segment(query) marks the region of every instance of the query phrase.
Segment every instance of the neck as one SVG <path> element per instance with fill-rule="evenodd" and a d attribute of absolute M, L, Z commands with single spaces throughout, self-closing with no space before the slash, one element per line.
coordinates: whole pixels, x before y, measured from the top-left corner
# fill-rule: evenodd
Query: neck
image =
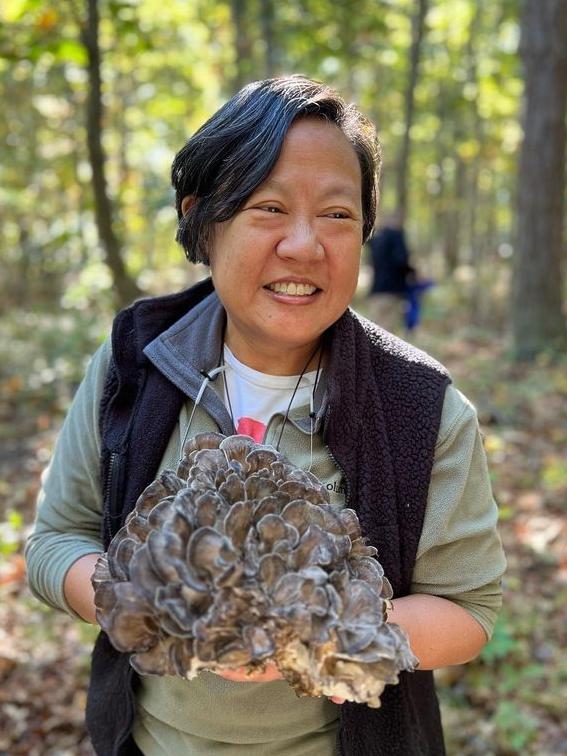
<path fill-rule="evenodd" d="M 239 361 L 253 369 L 266 374 L 279 376 L 296 375 L 316 369 L 319 357 L 319 351 L 322 344 L 321 338 L 295 349 L 287 347 L 283 349 L 276 344 L 272 347 L 261 349 L 258 344 L 250 345 L 244 340 L 237 337 L 232 330 L 229 323 L 227 325 L 224 342 Z"/>

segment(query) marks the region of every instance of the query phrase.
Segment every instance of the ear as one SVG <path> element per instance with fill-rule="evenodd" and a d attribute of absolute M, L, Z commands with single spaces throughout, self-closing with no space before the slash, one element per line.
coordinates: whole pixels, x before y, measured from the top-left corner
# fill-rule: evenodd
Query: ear
<path fill-rule="evenodd" d="M 182 216 L 186 216 L 187 214 L 196 203 L 198 199 L 192 195 L 187 195 L 182 199 L 181 206 Z"/>

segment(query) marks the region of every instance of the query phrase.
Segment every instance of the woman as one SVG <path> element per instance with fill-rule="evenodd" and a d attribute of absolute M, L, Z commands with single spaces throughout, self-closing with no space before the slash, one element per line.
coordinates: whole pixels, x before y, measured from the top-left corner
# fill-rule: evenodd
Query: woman
<path fill-rule="evenodd" d="M 308 756 L 334 753 L 337 740 L 342 754 L 442 754 L 444 749 L 431 669 L 472 659 L 488 640 L 500 602 L 500 581 L 505 563 L 495 528 L 496 516 L 474 411 L 438 363 L 347 309 L 356 287 L 361 248 L 375 222 L 378 155 L 373 128 L 357 111 L 326 86 L 298 76 L 253 83 L 239 92 L 194 135 L 175 158 L 172 175 L 179 217 L 178 239 L 190 260 L 210 264 L 211 278 L 182 293 L 139 302 L 118 315 L 110 341 L 94 357 L 62 431 L 41 495 L 36 526 L 27 548 L 30 583 L 37 596 L 94 624 L 95 616 L 90 578 L 99 552 L 106 548 L 140 493 L 161 468 L 174 466 L 186 437 L 203 431 L 244 432 L 280 448 L 292 462 L 308 468 L 327 484 L 332 504 L 356 508 L 364 533 L 375 546 L 395 592 L 391 618 L 407 630 L 421 670 L 386 688 L 381 710 L 338 700 L 297 698 L 273 666 L 251 679 L 239 671 L 218 675 L 203 673 L 190 682 L 173 677 L 138 677 L 102 633 L 95 647 L 87 713 L 88 729 L 98 754 L 283 754 Z"/>

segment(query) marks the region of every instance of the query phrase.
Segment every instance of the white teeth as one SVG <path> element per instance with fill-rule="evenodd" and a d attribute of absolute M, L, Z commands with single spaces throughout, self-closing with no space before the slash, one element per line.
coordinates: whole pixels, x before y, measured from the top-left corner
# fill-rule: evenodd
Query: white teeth
<path fill-rule="evenodd" d="M 269 284 L 268 288 L 277 293 L 279 293 L 296 296 L 305 296 L 313 294 L 316 290 L 316 287 L 308 284 L 289 282 L 289 283 L 278 282 L 273 284 Z"/>

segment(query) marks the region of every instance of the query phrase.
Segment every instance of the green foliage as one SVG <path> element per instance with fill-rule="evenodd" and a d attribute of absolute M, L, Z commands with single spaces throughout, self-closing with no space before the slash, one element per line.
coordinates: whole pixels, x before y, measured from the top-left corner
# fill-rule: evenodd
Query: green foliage
<path fill-rule="evenodd" d="M 43 311 L 34 312 L 14 310 L 3 317 L 0 329 L 0 391 L 6 400 L 19 399 L 15 405 L 22 413 L 19 421 L 25 428 L 33 418 L 34 413 L 46 412 L 60 414 L 66 409 L 74 391 L 83 376 L 88 358 L 106 335 L 109 323 L 109 318 L 101 318 L 92 312 L 72 312 L 62 315 L 56 315 Z M 17 422 L 2 429 L 2 433 L 11 436 L 20 434 L 23 429 Z"/>
<path fill-rule="evenodd" d="M 489 664 L 497 660 L 504 659 L 518 648 L 518 642 L 514 635 L 513 628 L 507 613 L 502 613 L 498 619 L 490 642 L 483 649 L 480 656 L 481 660 Z"/>
<path fill-rule="evenodd" d="M 558 455 L 549 457 L 546 461 L 542 474 L 543 482 L 546 488 L 557 489 L 567 488 L 567 460 L 566 460 Z"/>
<path fill-rule="evenodd" d="M 22 514 L 14 510 L 7 510 L 4 522 L 0 521 L 0 555 L 4 558 L 16 553 L 21 547 L 22 535 L 24 524 Z"/>
<path fill-rule="evenodd" d="M 497 709 L 494 718 L 494 722 L 499 732 L 499 738 L 503 747 L 513 753 L 524 753 L 526 748 L 534 739 L 537 733 L 538 724 L 535 718 L 526 713 L 524 709 L 513 701 L 504 700 L 498 703 Z"/>

